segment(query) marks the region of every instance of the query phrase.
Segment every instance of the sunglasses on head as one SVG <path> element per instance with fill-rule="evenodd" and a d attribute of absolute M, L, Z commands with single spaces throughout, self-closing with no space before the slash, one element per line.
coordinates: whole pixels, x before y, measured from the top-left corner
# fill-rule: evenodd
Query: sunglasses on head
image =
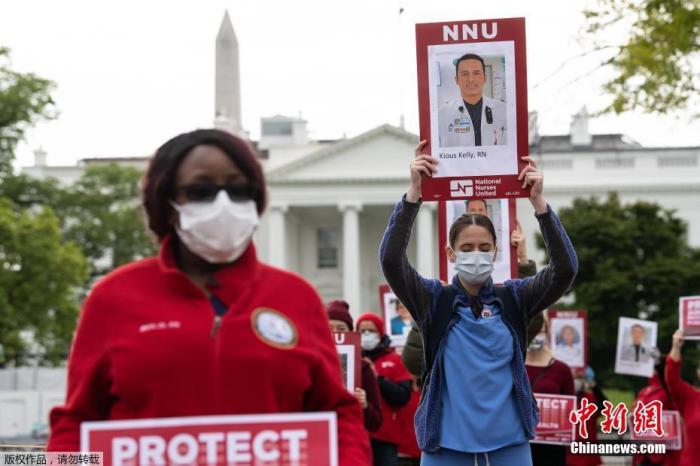
<path fill-rule="evenodd" d="M 243 201 L 254 200 L 257 196 L 257 189 L 253 186 L 246 184 L 224 184 L 222 185 L 211 183 L 200 182 L 187 185 L 178 188 L 178 191 L 183 193 L 188 201 L 196 202 L 213 201 L 217 196 L 220 190 L 224 190 L 232 201 Z"/>

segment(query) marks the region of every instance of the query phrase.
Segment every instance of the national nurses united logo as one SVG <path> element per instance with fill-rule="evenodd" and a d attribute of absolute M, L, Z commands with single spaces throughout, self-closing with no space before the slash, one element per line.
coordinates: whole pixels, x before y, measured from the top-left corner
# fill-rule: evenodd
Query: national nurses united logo
<path fill-rule="evenodd" d="M 296 328 L 289 318 L 278 311 L 265 308 L 259 308 L 254 311 L 252 315 L 252 326 L 254 331 L 258 338 L 268 345 L 281 349 L 292 349 L 297 346 L 298 337 L 298 333 Z"/>

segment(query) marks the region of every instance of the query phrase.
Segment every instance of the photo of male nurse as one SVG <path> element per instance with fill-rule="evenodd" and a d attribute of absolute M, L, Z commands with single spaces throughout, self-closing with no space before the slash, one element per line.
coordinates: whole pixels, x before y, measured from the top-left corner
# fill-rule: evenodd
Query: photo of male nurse
<path fill-rule="evenodd" d="M 455 81 L 460 91 L 460 98 L 445 102 L 439 109 L 438 114 L 439 136 L 440 147 L 460 147 L 502 145 L 506 144 L 506 105 L 499 100 L 484 96 L 483 92 L 486 76 L 486 68 L 484 60 L 478 55 L 469 53 L 460 57 L 455 63 Z"/>

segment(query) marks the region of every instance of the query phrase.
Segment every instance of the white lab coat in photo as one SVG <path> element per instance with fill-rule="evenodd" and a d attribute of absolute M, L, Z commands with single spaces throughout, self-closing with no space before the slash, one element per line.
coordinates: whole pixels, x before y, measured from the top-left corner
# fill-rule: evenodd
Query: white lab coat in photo
<path fill-rule="evenodd" d="M 475 145 L 475 140 L 473 124 L 461 96 L 459 99 L 448 101 L 439 107 L 438 114 L 439 140 L 439 147 L 467 147 Z M 507 141 L 506 112 L 506 105 L 499 100 L 483 97 L 481 124 L 481 146 L 505 145 Z M 486 112 L 487 106 L 491 111 L 492 123 L 487 122 Z"/>

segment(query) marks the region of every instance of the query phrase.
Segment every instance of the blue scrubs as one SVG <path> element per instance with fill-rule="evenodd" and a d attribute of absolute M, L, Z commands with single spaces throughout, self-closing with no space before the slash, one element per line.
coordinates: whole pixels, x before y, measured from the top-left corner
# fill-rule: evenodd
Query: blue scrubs
<path fill-rule="evenodd" d="M 532 466 L 530 444 L 526 442 L 517 445 L 506 447 L 486 453 L 467 453 L 446 449 L 442 449 L 438 452 L 434 453 L 422 453 L 421 466 L 527 466 Z"/>
<path fill-rule="evenodd" d="M 440 428 L 440 446 L 447 451 L 470 453 L 492 453 L 500 449 L 507 451 L 506 447 L 525 445 L 528 459 L 530 454 L 528 441 L 517 406 L 514 391 L 511 364 L 515 349 L 512 335 L 504 322 L 499 307 L 485 305 L 481 316 L 475 318 L 469 306 L 458 309 L 460 319 L 452 328 L 447 336 L 443 362 L 442 409 Z M 447 458 L 446 454 L 423 454 L 428 460 L 436 456 Z M 520 458 L 516 464 L 525 464 L 526 458 Z M 513 450 L 522 453 L 524 447 Z M 453 464 L 429 462 L 425 464 Z"/>

